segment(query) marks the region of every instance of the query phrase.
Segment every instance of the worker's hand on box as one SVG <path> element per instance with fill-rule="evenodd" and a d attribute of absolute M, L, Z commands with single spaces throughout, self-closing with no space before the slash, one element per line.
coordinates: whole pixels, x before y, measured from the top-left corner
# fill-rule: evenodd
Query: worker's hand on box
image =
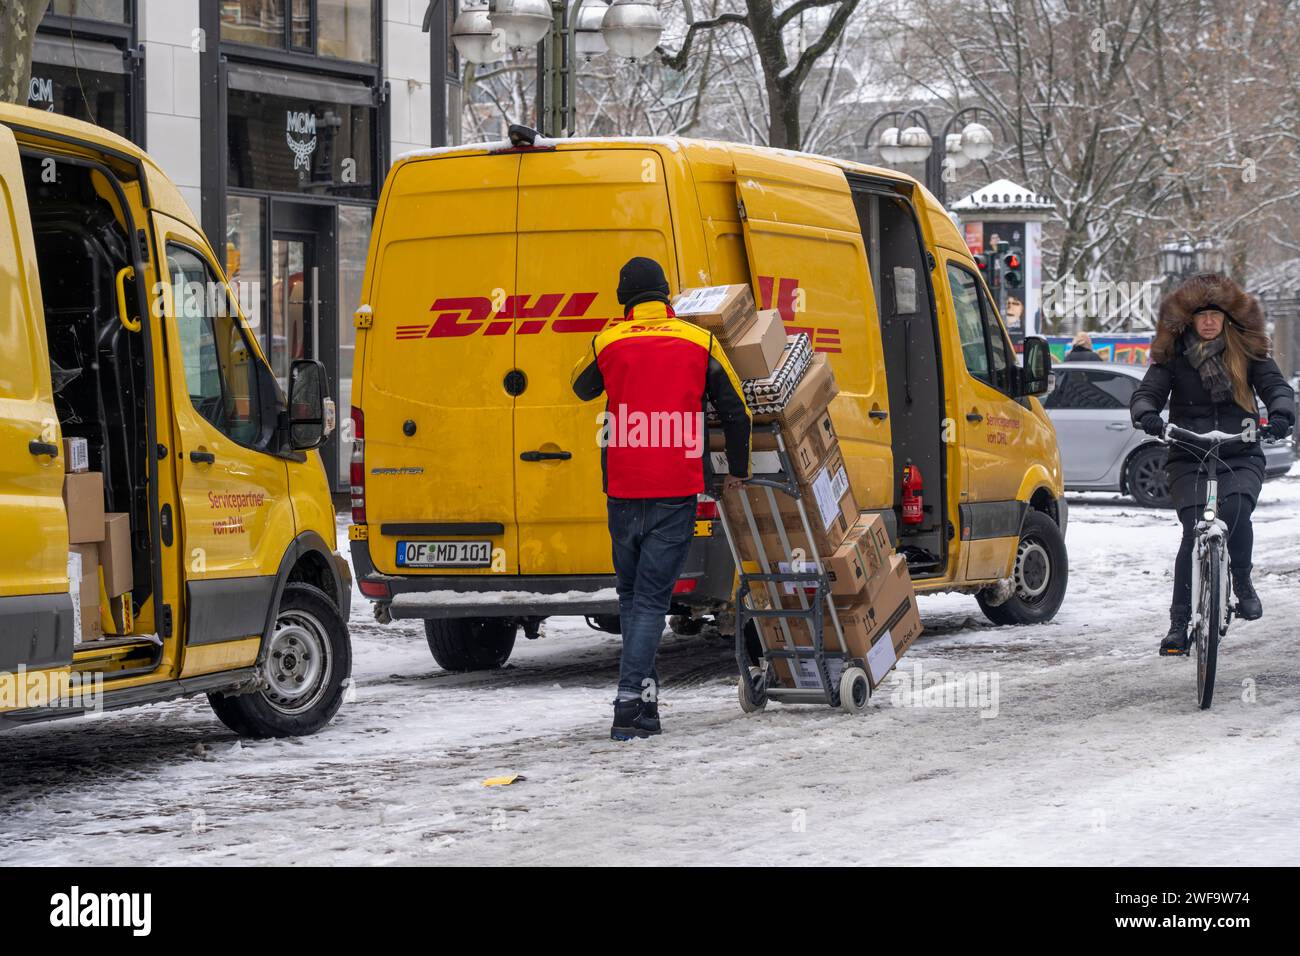
<path fill-rule="evenodd" d="M 733 493 L 741 490 L 746 479 L 728 473 L 724 478 L 722 490 L 723 494 Z"/>

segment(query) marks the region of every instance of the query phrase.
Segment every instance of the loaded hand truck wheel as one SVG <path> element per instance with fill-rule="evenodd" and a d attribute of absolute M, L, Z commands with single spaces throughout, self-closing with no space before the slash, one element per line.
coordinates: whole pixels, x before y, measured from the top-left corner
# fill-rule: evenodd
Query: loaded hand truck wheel
<path fill-rule="evenodd" d="M 867 675 L 863 669 L 857 666 L 846 668 L 842 673 L 839 685 L 840 708 L 847 713 L 854 714 L 862 714 L 867 708 L 870 697 L 870 686 Z"/>
<path fill-rule="evenodd" d="M 751 713 L 763 710 L 767 704 L 767 700 L 764 675 L 762 670 L 757 667 L 750 667 L 747 673 L 742 673 L 738 679 L 738 697 L 742 712 Z"/>

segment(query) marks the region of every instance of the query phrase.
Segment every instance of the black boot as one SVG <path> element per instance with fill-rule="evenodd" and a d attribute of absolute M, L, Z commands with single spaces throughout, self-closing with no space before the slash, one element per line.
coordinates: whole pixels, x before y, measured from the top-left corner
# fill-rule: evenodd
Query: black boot
<path fill-rule="evenodd" d="M 1190 608 L 1174 607 L 1170 609 L 1170 629 L 1161 643 L 1159 652 L 1161 656 L 1180 656 L 1186 654 L 1189 642 L 1188 629 L 1190 618 Z"/>
<path fill-rule="evenodd" d="M 614 717 L 610 733 L 611 739 L 623 741 L 661 734 L 661 729 L 657 712 L 657 704 L 649 704 L 639 699 L 632 700 L 615 700 L 614 705 Z M 651 708 L 649 713 L 646 708 Z"/>
<path fill-rule="evenodd" d="M 1236 614 L 1244 620 L 1255 620 L 1262 617 L 1262 604 L 1250 580 L 1251 567 L 1241 568 L 1231 568 L 1233 591 L 1237 599 Z"/>

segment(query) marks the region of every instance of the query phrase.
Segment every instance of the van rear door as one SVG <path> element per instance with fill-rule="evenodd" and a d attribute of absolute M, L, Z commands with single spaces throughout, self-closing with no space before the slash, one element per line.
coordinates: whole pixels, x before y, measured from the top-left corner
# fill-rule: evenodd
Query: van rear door
<path fill-rule="evenodd" d="M 0 551 L 0 709 L 19 704 L 18 686 L 5 686 L 20 665 L 33 670 L 70 664 L 73 650 L 73 616 L 67 576 L 68 541 L 67 522 L 62 499 L 64 463 L 43 329 L 43 308 L 25 186 L 15 139 L 9 128 L 0 125 L 0 349 L 4 357 L 0 364 L 0 526 L 4 527 L 5 545 Z"/>
<path fill-rule="evenodd" d="M 615 295 L 620 267 L 630 258 L 641 255 L 661 262 L 675 292 L 680 286 L 671 214 L 662 159 L 652 148 L 563 148 L 524 155 L 519 175 L 517 294 L 514 307 L 516 364 L 527 380 L 515 403 L 513 458 L 519 538 L 519 572 L 525 574 L 613 573 L 605 501 L 602 491 L 598 414 L 605 410 L 604 396 L 584 404 L 573 395 L 568 373 L 606 323 L 623 318 Z"/>
<path fill-rule="evenodd" d="M 517 189 L 520 159 L 517 154 L 432 159 L 407 163 L 389 186 L 370 285 L 374 324 L 367 335 L 361 407 L 364 414 L 366 505 L 371 557 L 378 571 L 391 574 L 486 574 L 519 571 L 515 525 L 514 424 L 515 337 L 512 320 L 499 315 L 515 295 Z M 400 544 L 438 542 L 489 542 L 494 554 L 504 552 L 504 564 L 426 568 L 397 563 Z M 437 565 L 452 550 L 475 565 L 480 549 L 425 549 L 404 549 L 404 559 Z M 535 370 L 535 379 L 558 372 Z"/>

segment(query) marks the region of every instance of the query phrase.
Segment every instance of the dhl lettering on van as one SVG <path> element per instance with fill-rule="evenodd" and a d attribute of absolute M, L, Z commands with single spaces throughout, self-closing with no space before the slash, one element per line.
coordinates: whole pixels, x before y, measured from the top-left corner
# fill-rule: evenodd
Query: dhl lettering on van
<path fill-rule="evenodd" d="M 502 335 L 513 331 L 517 335 L 537 334 L 547 329 L 559 333 L 598 333 L 611 323 L 622 321 L 622 317 L 587 317 L 586 313 L 599 295 L 595 292 L 519 294 L 508 297 L 497 312 L 493 312 L 492 300 L 485 296 L 439 297 L 429 309 L 438 314 L 432 323 L 400 324 L 394 328 L 397 340 L 410 340 L 461 337 L 475 334 Z M 796 305 L 799 293 L 799 279 L 765 276 L 760 278 L 761 308 L 778 308 L 788 334 L 807 333 L 812 341 L 814 352 L 840 353 L 839 329 L 798 324 Z"/>

